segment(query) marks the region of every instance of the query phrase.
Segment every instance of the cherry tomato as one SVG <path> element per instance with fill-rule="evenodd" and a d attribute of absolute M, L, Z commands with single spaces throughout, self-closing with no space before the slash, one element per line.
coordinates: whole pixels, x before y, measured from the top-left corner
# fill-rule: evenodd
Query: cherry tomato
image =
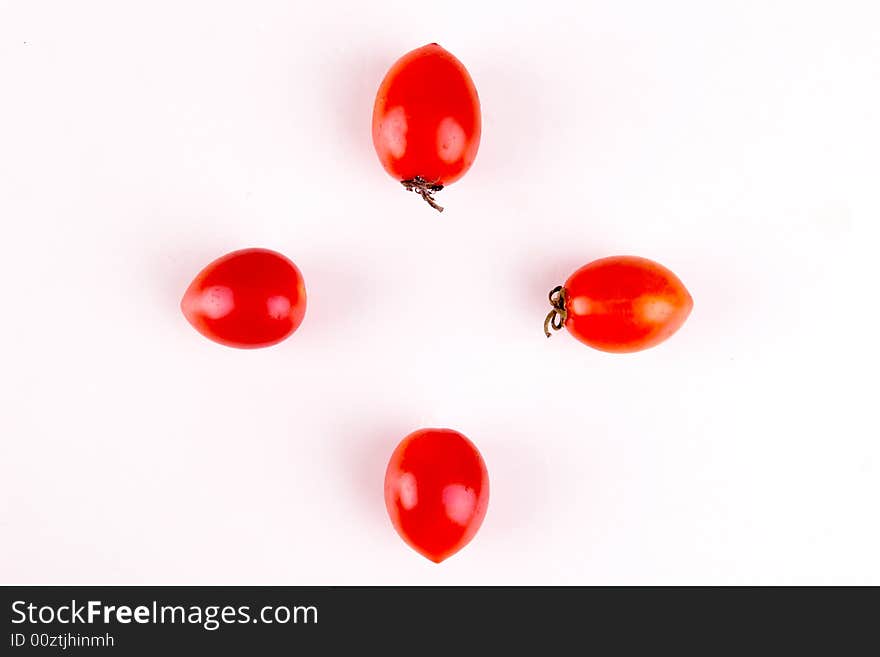
<path fill-rule="evenodd" d="M 550 327 L 557 331 L 564 325 L 572 335 L 585 344 L 603 351 L 621 353 L 638 351 L 652 347 L 664 341 L 679 329 L 691 312 L 693 301 L 687 289 L 675 274 L 663 266 L 648 259 L 632 256 L 613 256 L 591 262 L 574 272 L 564 284 L 551 291 L 550 300 L 553 308 L 545 320 L 545 334 L 550 337 Z"/>
<path fill-rule="evenodd" d="M 470 440 L 458 432 L 447 429 L 421 429 L 404 438 L 393 453 L 387 468 L 384 487 L 386 507 L 392 522 L 399 535 L 415 550 L 438 564 L 464 547 L 473 537 L 481 525 L 487 509 L 489 493 L 488 473 L 480 453 Z"/>
<path fill-rule="evenodd" d="M 402 183 L 406 189 L 417 192 L 433 207 L 439 211 L 443 209 L 433 200 L 433 193 L 462 177 L 470 167 L 477 153 L 481 132 L 481 112 L 476 88 L 463 64 L 450 53 L 437 44 L 433 43 L 407 53 L 394 64 L 384 78 L 377 93 L 372 117 L 372 135 L 375 148 L 381 162 L 388 173 Z"/>
<path fill-rule="evenodd" d="M 210 263 L 197 275 L 184 294 L 181 303 L 183 313 L 192 326 L 209 339 L 224 345 L 241 348 L 253 348 L 269 346 L 278 343 L 294 332 L 302 322 L 306 308 L 306 296 L 303 278 L 296 265 L 284 256 L 271 250 L 252 248 L 232 252 Z"/>

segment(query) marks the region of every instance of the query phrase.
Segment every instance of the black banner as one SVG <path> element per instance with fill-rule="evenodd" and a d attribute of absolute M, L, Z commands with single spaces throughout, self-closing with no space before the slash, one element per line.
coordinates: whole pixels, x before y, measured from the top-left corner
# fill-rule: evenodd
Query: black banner
<path fill-rule="evenodd" d="M 859 652 L 876 648 L 880 590 L 869 588 L 728 588 L 420 587 L 8 587 L 3 589 L 5 630 L 3 654 L 68 651 L 133 655 L 167 653 L 273 654 L 277 652 L 311 654 L 418 654 L 443 649 L 452 654 L 470 654 L 475 650 L 530 649 L 542 655 L 594 652 L 605 654 L 673 648 L 713 654 L 723 649 L 790 651 L 795 646 L 822 647 L 837 655 L 847 648 Z"/>

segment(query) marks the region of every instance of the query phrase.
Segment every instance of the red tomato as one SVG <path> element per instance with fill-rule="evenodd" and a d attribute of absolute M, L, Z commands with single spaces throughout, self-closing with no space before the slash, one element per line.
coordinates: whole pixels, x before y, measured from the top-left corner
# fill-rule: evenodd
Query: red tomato
<path fill-rule="evenodd" d="M 433 207 L 439 211 L 443 209 L 433 201 L 433 193 L 462 177 L 472 164 L 479 146 L 481 131 L 480 105 L 476 89 L 467 71 L 460 61 L 435 42 L 407 53 L 394 64 L 384 78 L 377 93 L 372 117 L 372 135 L 375 148 L 383 167 L 409 190 L 417 192 Z"/>
<path fill-rule="evenodd" d="M 693 301 L 687 289 L 675 274 L 661 265 L 648 259 L 632 256 L 613 256 L 594 261 L 580 268 L 561 286 L 550 292 L 550 299 L 553 309 L 545 319 L 545 334 L 550 337 L 549 327 L 558 330 L 564 325 L 579 341 L 602 351 L 622 353 L 643 350 L 661 343 L 678 330 L 691 312 Z"/>
<path fill-rule="evenodd" d="M 200 333 L 214 341 L 231 347 L 246 348 L 264 347 L 280 342 L 294 332 L 302 322 L 306 307 L 306 296 L 303 279 L 295 264 L 281 254 L 265 249 L 252 248 L 232 252 L 212 262 L 199 273 L 187 289 L 181 301 L 181 308 L 186 318 Z"/>
<path fill-rule="evenodd" d="M 487 509 L 489 493 L 488 473 L 479 451 L 464 435 L 450 429 L 421 429 L 404 438 L 393 453 L 386 471 L 384 489 L 386 507 L 396 531 L 412 548 L 430 560 L 439 563 L 464 547 L 473 537 L 481 525 Z"/>

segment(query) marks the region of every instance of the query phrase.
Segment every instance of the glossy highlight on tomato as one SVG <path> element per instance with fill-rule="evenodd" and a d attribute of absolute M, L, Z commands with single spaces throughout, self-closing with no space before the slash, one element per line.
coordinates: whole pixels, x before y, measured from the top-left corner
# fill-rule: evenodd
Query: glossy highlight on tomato
<path fill-rule="evenodd" d="M 470 542 L 481 525 L 487 509 L 489 496 L 489 482 L 487 469 L 481 455 L 473 443 L 460 433 L 449 429 L 421 429 L 405 437 L 393 452 L 386 471 L 384 488 L 386 507 L 392 522 L 399 535 L 415 550 L 432 561 L 439 563 L 457 552 Z"/>
<path fill-rule="evenodd" d="M 208 264 L 191 283 L 181 300 L 181 310 L 190 324 L 204 336 L 223 345 L 240 348 L 256 348 L 269 346 L 284 340 L 298 328 L 304 318 L 306 307 L 306 294 L 302 275 L 294 263 L 281 254 L 267 249 L 249 248 L 230 253 Z"/>
<path fill-rule="evenodd" d="M 681 280 L 670 270 L 656 262 L 636 256 L 613 256 L 594 261 L 575 271 L 564 284 L 551 291 L 550 300 L 553 308 L 545 320 L 545 334 L 550 337 L 550 329 L 559 330 L 563 326 L 580 341 L 602 351 L 621 353 L 640 351 L 660 344 L 680 328 L 692 310 L 693 300 Z"/>
<path fill-rule="evenodd" d="M 481 136 L 481 115 L 479 99 L 473 81 L 461 62 L 435 42 L 407 53 L 393 64 L 380 85 L 374 104 L 372 123 L 373 142 L 383 168 L 409 190 L 417 192 L 433 207 L 440 211 L 444 209 L 434 202 L 433 194 L 462 177 L 475 160 Z"/>

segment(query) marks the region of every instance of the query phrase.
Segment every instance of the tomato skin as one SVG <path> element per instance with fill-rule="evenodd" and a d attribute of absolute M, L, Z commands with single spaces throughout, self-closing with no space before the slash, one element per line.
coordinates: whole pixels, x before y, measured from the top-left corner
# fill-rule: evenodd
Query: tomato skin
<path fill-rule="evenodd" d="M 391 176 L 400 181 L 411 180 L 419 177 L 431 183 L 447 185 L 461 178 L 475 159 L 481 137 L 481 116 L 479 99 L 473 81 L 461 62 L 435 42 L 407 53 L 393 64 L 380 85 L 375 101 L 372 122 L 373 143 L 382 165 Z"/>
<path fill-rule="evenodd" d="M 640 351 L 660 344 L 680 328 L 692 310 L 693 300 L 682 282 L 673 272 L 656 262 L 636 256 L 613 256 L 591 262 L 574 272 L 564 284 L 566 317 L 564 325 L 572 335 L 585 344 L 603 351 L 621 353 Z"/>
<path fill-rule="evenodd" d="M 204 336 L 223 345 L 240 348 L 256 348 L 269 346 L 284 340 L 298 328 L 304 318 L 306 307 L 306 294 L 302 275 L 294 263 L 281 254 L 267 249 L 250 248 L 232 252 L 210 263 L 195 278 L 186 291 L 180 304 L 182 312 L 191 325 Z"/>
<path fill-rule="evenodd" d="M 461 549 L 473 538 L 485 517 L 489 496 L 489 482 L 487 469 L 479 452 L 472 442 L 458 432 L 448 429 L 421 429 L 405 437 L 393 452 L 386 471 L 384 491 L 387 511 L 398 534 L 415 550 L 435 563 L 439 563 Z"/>

